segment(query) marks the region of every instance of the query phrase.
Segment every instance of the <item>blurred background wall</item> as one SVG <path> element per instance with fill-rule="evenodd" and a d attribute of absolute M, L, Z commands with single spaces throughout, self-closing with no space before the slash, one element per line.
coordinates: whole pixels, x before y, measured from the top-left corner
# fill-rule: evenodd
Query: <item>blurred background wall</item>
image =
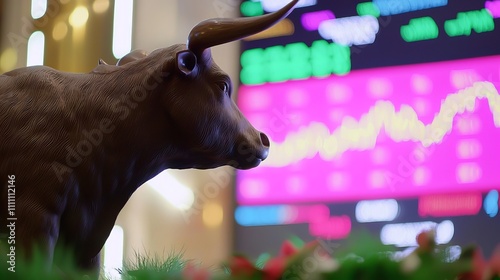
<path fill-rule="evenodd" d="M 200 21 L 214 17 L 235 17 L 237 1 L 229 0 L 150 0 L 144 1 L 122 0 L 32 0 L 1 0 L 0 5 L 0 73 L 20 67 L 41 64 L 65 71 L 76 72 L 89 72 L 96 66 L 100 57 L 112 65 L 123 55 L 132 49 L 143 49 L 149 52 L 172 44 L 185 43 L 190 29 Z M 119 264 L 122 243 L 124 260 L 134 259 L 136 253 L 162 257 L 175 252 L 182 252 L 185 259 L 196 259 L 206 266 L 213 266 L 226 259 L 231 251 L 232 235 L 232 198 L 233 170 L 226 167 L 209 171 L 198 171 L 194 170 L 170 171 L 158 177 L 154 184 L 160 191 L 166 192 L 168 201 L 148 183 L 134 194 L 118 218 L 116 223 L 119 228 L 112 235 L 114 246 L 106 255 Z M 214 59 L 234 80 L 238 76 L 238 42 L 212 48 Z M 122 36 L 116 39 L 118 32 Z M 119 19 L 123 21 L 114 23 Z"/>

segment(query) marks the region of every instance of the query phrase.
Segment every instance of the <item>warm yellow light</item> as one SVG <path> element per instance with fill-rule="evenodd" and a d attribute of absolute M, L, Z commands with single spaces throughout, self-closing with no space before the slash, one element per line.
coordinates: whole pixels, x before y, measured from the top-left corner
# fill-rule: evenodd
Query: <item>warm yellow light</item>
<path fill-rule="evenodd" d="M 204 224 L 208 227 L 217 227 L 221 225 L 223 220 L 223 210 L 221 205 L 217 203 L 208 203 L 204 205 L 203 210 L 203 220 Z"/>
<path fill-rule="evenodd" d="M 243 39 L 248 41 L 255 40 L 285 36 L 289 36 L 294 34 L 295 30 L 295 28 L 293 22 L 289 19 L 284 19 L 275 25 L 270 28 L 266 30 L 256 34 Z"/>
<path fill-rule="evenodd" d="M 54 40 L 58 41 L 64 39 L 64 38 L 67 34 L 68 30 L 68 27 L 66 23 L 62 21 L 61 21 L 57 23 L 56 23 L 53 29 L 52 34 Z"/>
<path fill-rule="evenodd" d="M 17 51 L 13 48 L 6 48 L 2 53 L 0 57 L 0 69 L 4 72 L 12 70 L 16 65 L 18 58 Z"/>
<path fill-rule="evenodd" d="M 109 0 L 95 0 L 92 6 L 94 12 L 97 13 L 102 13 L 108 10 L 109 6 Z"/>
<path fill-rule="evenodd" d="M 76 28 L 81 27 L 85 25 L 88 19 L 89 15 L 88 9 L 87 8 L 82 6 L 78 6 L 71 14 L 69 18 L 69 22 L 72 26 Z"/>

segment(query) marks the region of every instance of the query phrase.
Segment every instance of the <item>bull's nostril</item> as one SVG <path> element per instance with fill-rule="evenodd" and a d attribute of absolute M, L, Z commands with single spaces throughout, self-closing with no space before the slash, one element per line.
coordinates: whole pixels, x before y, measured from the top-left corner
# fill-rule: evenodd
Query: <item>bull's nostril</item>
<path fill-rule="evenodd" d="M 260 136 L 262 144 L 266 147 L 269 147 L 270 146 L 270 142 L 269 139 L 266 134 L 262 133 L 260 133 Z"/>

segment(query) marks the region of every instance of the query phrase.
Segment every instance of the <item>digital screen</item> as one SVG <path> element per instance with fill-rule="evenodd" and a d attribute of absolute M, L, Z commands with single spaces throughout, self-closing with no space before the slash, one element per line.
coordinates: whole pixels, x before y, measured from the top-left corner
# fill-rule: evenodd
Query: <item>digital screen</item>
<path fill-rule="evenodd" d="M 257 169 L 238 171 L 236 183 L 236 249 L 254 256 L 275 247 L 292 234 L 308 239 L 346 240 L 357 230 L 369 230 L 385 244 L 405 248 L 415 246 L 415 235 L 424 229 L 435 228 L 438 244 L 457 245 L 479 244 L 488 253 L 500 240 L 499 193 L 500 181 L 500 49 L 500 1 L 386 0 L 361 1 L 305 0 L 300 2 L 289 17 L 273 27 L 242 42 L 240 82 L 238 104 L 242 112 L 256 128 L 266 133 L 271 140 L 270 156 Z M 241 13 L 245 16 L 255 16 L 274 11 L 285 5 L 288 1 L 262 0 L 241 2 Z"/>

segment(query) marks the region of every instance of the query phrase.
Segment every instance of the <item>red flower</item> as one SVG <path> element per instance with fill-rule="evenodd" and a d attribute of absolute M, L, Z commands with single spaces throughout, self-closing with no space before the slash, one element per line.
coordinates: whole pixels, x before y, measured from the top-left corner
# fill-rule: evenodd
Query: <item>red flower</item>
<path fill-rule="evenodd" d="M 274 280 L 281 279 L 284 273 L 288 263 L 291 260 L 301 252 L 290 240 L 286 240 L 282 245 L 279 253 L 277 257 L 269 259 L 264 265 L 262 270 L 260 270 L 253 265 L 249 260 L 241 256 L 235 256 L 230 263 L 229 267 L 231 270 L 233 276 L 251 276 L 258 272 L 262 272 L 263 276 L 265 280 Z M 305 245 L 304 249 L 311 249 L 317 246 L 317 242 L 313 242 Z"/>
<path fill-rule="evenodd" d="M 298 252 L 299 251 L 293 244 L 293 243 L 288 240 L 287 240 L 282 244 L 279 256 L 288 257 L 292 256 Z"/>
<path fill-rule="evenodd" d="M 483 276 L 486 268 L 486 262 L 483 257 L 481 250 L 477 249 L 475 249 L 473 253 L 472 262 L 472 271 L 462 274 L 459 278 L 459 280 L 483 280 Z"/>
<path fill-rule="evenodd" d="M 270 259 L 265 265 L 263 269 L 264 275 L 264 279 L 267 280 L 274 280 L 281 279 L 283 274 L 286 267 L 286 261 L 285 257 L 278 257 L 276 258 Z"/>
<path fill-rule="evenodd" d="M 247 276 L 251 275 L 257 271 L 257 269 L 249 260 L 242 256 L 234 256 L 231 261 L 229 265 L 232 275 L 237 276 Z"/>
<path fill-rule="evenodd" d="M 417 239 L 417 243 L 419 246 L 419 251 L 427 252 L 431 252 L 435 245 L 435 231 L 433 230 L 428 230 L 430 231 L 426 231 L 419 233 L 416 239 Z"/>
<path fill-rule="evenodd" d="M 285 240 L 282 245 L 278 256 L 267 261 L 262 271 L 264 272 L 264 279 L 271 280 L 280 279 L 283 274 L 286 267 L 287 259 L 295 255 L 299 251 L 291 241 Z"/>

